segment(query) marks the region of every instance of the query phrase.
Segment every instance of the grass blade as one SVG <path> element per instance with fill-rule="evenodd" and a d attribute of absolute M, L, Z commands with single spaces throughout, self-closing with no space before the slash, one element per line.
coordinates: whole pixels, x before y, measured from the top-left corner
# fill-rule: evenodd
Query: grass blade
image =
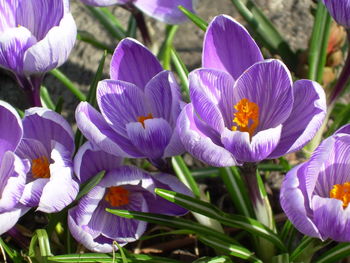
<path fill-rule="evenodd" d="M 208 23 L 190 11 L 186 8 L 180 5 L 180 6 L 177 7 L 191 20 L 191 21 L 201 29 L 204 31 L 206 31 L 208 24 Z"/>

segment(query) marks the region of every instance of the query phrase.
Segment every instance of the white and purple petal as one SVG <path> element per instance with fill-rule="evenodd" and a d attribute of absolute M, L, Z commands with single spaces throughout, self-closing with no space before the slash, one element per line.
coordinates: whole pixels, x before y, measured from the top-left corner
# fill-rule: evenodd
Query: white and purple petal
<path fill-rule="evenodd" d="M 294 91 L 294 98 L 293 109 L 289 117 L 283 124 L 281 139 L 279 144 L 272 154 L 268 158 L 277 158 L 285 154 L 299 150 L 309 142 L 315 135 L 321 126 L 326 114 L 326 100 L 324 90 L 318 83 L 308 80 L 299 80 L 295 82 L 293 87 Z"/>
<path fill-rule="evenodd" d="M 178 8 L 179 4 L 192 12 L 194 12 L 193 0 L 171 0 L 173 1 L 165 0 L 133 0 L 133 4 L 140 9 L 140 10 L 148 15 L 168 24 L 177 24 L 186 21 L 186 17 Z"/>
<path fill-rule="evenodd" d="M 275 149 L 278 144 L 281 135 L 282 125 L 279 125 L 276 127 L 260 131 L 251 138 L 248 132 L 232 131 L 226 128 L 221 135 L 221 140 L 226 150 L 232 153 L 232 154 L 238 161 L 243 162 L 258 162 L 263 160 Z"/>
<path fill-rule="evenodd" d="M 144 46 L 136 40 L 130 38 L 126 38 L 120 42 L 113 54 L 111 63 L 110 68 L 110 73 L 111 79 L 125 81 L 134 84 L 143 90 L 147 83 L 158 73 L 163 70 L 159 62 L 155 56 Z"/>
<path fill-rule="evenodd" d="M 22 122 L 18 114 L 14 108 L 9 104 L 5 102 L 0 100 L 0 163 L 3 156 L 6 151 L 15 151 L 22 137 L 23 133 L 23 127 Z"/>
<path fill-rule="evenodd" d="M 41 142 L 47 148 L 48 152 L 51 152 L 52 146 L 51 142 L 54 141 L 60 143 L 70 152 L 71 156 L 75 150 L 73 132 L 68 122 L 59 114 L 51 110 L 43 108 L 34 107 L 26 110 L 24 119 L 23 120 L 24 134 L 24 138 L 28 138 L 35 139 Z"/>
<path fill-rule="evenodd" d="M 145 102 L 152 113 L 154 118 L 162 118 L 168 121 L 171 127 L 175 127 L 177 119 L 181 111 L 181 95 L 180 88 L 172 72 L 168 71 L 162 71 L 153 77 L 147 84 L 144 91 L 145 98 Z"/>
<path fill-rule="evenodd" d="M 86 102 L 81 102 L 78 106 L 75 113 L 77 125 L 85 137 L 92 143 L 96 145 L 101 149 L 111 154 L 122 157 L 131 157 L 136 158 L 143 157 L 143 154 L 138 151 L 132 144 L 129 139 L 116 133 L 106 122 L 101 114 L 90 105 Z"/>
<path fill-rule="evenodd" d="M 98 83 L 97 92 L 97 101 L 102 114 L 108 125 L 121 135 L 127 136 L 126 127 L 128 123 L 137 121 L 139 116 L 146 116 L 150 113 L 145 106 L 144 98 L 144 94 L 141 89 L 134 85 L 134 84 L 118 80 L 103 80 Z"/>
<path fill-rule="evenodd" d="M 7 69 L 11 71 L 20 76 L 24 75 L 23 71 L 24 63 L 23 64 L 25 54 L 28 48 L 34 45 L 37 41 L 30 31 L 24 27 L 20 26 L 19 27 L 9 28 L 0 34 L 0 67 Z"/>
<path fill-rule="evenodd" d="M 289 116 L 293 108 L 293 93 L 291 76 L 286 66 L 278 60 L 264 60 L 266 61 L 256 63 L 244 72 L 235 83 L 235 99 L 234 104 L 238 103 L 241 99 L 246 98 L 252 102 L 257 104 L 259 108 L 259 124 L 256 131 L 257 132 L 267 129 L 276 127 L 281 124 L 284 123 Z"/>
<path fill-rule="evenodd" d="M 215 17 L 209 25 L 206 33 L 203 46 L 202 67 L 215 69 L 227 72 L 235 79 L 236 79 L 248 68 L 255 63 L 263 60 L 263 57 L 258 46 L 245 28 L 229 16 L 221 15 L 216 17 Z"/>
<path fill-rule="evenodd" d="M 347 0 L 323 0 L 323 2 L 327 8 L 330 14 L 335 20 L 336 22 L 345 27 L 348 28 L 350 27 L 350 2 Z"/>
<path fill-rule="evenodd" d="M 189 78 L 190 95 L 192 103 L 196 112 L 204 122 L 220 133 L 223 131 L 224 127 L 231 127 L 232 123 L 234 108 L 234 99 L 233 90 L 234 82 L 231 76 L 225 72 L 209 69 L 199 69 L 190 73 Z"/>
<path fill-rule="evenodd" d="M 296 227 L 302 233 L 310 236 L 315 237 L 321 238 L 321 234 L 313 221 L 313 215 L 311 209 L 311 204 L 305 191 L 305 187 L 300 185 L 304 183 L 298 179 L 303 176 L 304 171 L 305 173 L 305 164 L 293 168 L 290 172 L 288 172 L 284 180 L 281 188 L 280 197 L 280 202 L 283 209 L 289 219 Z"/>
<path fill-rule="evenodd" d="M 167 121 L 161 118 L 156 118 L 152 119 L 148 119 L 144 121 L 144 126 L 139 122 L 134 122 L 127 124 L 127 130 L 128 136 L 135 148 L 145 156 L 151 159 L 157 160 L 163 157 L 165 149 L 169 143 L 172 136 L 173 130 Z"/>
<path fill-rule="evenodd" d="M 79 179 L 81 184 L 85 182 L 94 176 L 99 172 L 103 170 L 107 172 L 112 170 L 117 167 L 121 166 L 123 159 L 114 155 L 112 155 L 106 152 L 102 151 L 98 148 L 93 146 L 90 142 L 85 142 L 79 149 L 74 159 L 74 171 L 76 175 Z"/>
<path fill-rule="evenodd" d="M 0 163 L 0 213 L 13 209 L 18 203 L 23 193 L 26 181 L 26 176 L 30 168 L 30 163 L 26 160 L 22 160 L 12 152 L 7 151 L 4 155 Z"/>
<path fill-rule="evenodd" d="M 74 45 L 76 39 L 77 31 L 75 22 L 72 15 L 70 13 L 66 13 L 60 22 L 59 25 L 51 28 L 42 40 L 39 41 L 35 44 L 28 48 L 24 55 L 23 68 L 26 75 L 42 73 L 49 71 L 55 68 L 60 66 L 67 60 L 70 53 Z"/>
<path fill-rule="evenodd" d="M 231 166 L 239 165 L 239 163 L 231 153 L 227 150 L 224 147 L 220 142 L 220 137 L 214 135 L 215 133 L 209 130 L 205 131 L 197 124 L 201 122 L 195 114 L 192 103 L 190 103 L 184 107 L 179 117 L 177 125 L 179 134 L 182 142 L 186 150 L 192 155 L 196 158 L 210 165 L 218 167 Z M 204 123 L 202 126 L 205 127 Z"/>

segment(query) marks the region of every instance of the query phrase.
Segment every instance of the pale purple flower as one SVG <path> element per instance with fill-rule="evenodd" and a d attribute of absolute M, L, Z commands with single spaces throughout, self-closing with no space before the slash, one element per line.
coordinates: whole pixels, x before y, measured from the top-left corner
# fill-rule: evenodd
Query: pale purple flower
<path fill-rule="evenodd" d="M 323 2 L 328 10 L 330 14 L 338 24 L 342 25 L 346 28 L 350 28 L 350 1 L 348 0 L 323 0 Z"/>
<path fill-rule="evenodd" d="M 325 95 L 321 86 L 315 82 L 308 80 L 298 80 L 293 84 L 289 71 L 280 60 L 264 60 L 259 48 L 244 27 L 230 17 L 222 15 L 215 18 L 210 24 L 205 35 L 202 62 L 204 67 L 190 73 L 189 79 L 191 103 L 185 106 L 178 120 L 178 129 L 183 144 L 188 152 L 200 160 L 214 166 L 227 166 L 238 165 L 244 162 L 256 162 L 269 158 L 276 158 L 290 152 L 298 150 L 311 140 L 321 125 L 326 113 Z"/>
<path fill-rule="evenodd" d="M 116 4 L 121 5 L 129 5 L 133 6 L 137 8 L 148 15 L 163 22 L 170 24 L 177 24 L 186 21 L 186 17 L 178 8 L 179 5 L 181 5 L 193 12 L 194 12 L 194 0 L 80 0 L 86 4 L 96 6 L 107 6 Z"/>
<path fill-rule="evenodd" d="M 7 231 L 15 225 L 21 215 L 22 215 L 29 210 L 19 203 L 21 197 L 25 186 L 26 175 L 29 170 L 30 166 L 29 162 L 26 160 L 22 160 L 14 153 L 22 137 L 23 131 L 21 120 L 14 108 L 4 101 L 0 101 L 0 235 Z"/>
<path fill-rule="evenodd" d="M 180 89 L 172 73 L 168 71 L 164 71 L 155 56 L 145 47 L 134 39 L 124 39 L 117 47 L 113 55 L 110 68 L 111 79 L 100 81 L 97 88 L 97 100 L 101 114 L 86 102 L 80 103 L 76 110 L 76 120 L 79 128 L 87 139 L 108 153 L 123 157 L 142 158 L 149 158 L 154 164 L 161 166 L 164 158 L 181 154 L 184 150 L 178 135 L 175 129 L 177 118 L 180 113 L 182 104 Z"/>
<path fill-rule="evenodd" d="M 146 222 L 119 217 L 107 212 L 105 208 L 166 214 L 175 216 L 184 214 L 188 211 L 155 195 L 154 190 L 156 187 L 175 191 L 184 194 L 191 195 L 190 190 L 173 176 L 166 174 L 150 174 L 136 167 L 130 166 L 121 166 L 122 159 L 102 151 L 93 146 L 88 142 L 80 148 L 74 160 L 74 164 L 75 172 L 82 181 L 87 180 L 102 170 L 107 171 L 102 180 L 87 194 L 81 198 L 77 206 L 71 208 L 68 212 L 68 222 L 69 228 L 74 238 L 90 250 L 104 253 L 113 251 L 113 241 L 118 242 L 122 246 L 130 242 L 137 240 L 145 231 L 147 224 Z"/>
<path fill-rule="evenodd" d="M 68 9 L 69 4 L 69 0 L 0 0 L 0 67 L 4 68 L 11 71 L 16 79 L 19 85 L 27 92 L 30 97 L 32 105 L 40 105 L 39 89 L 44 73 L 62 65 L 67 59 L 76 39 L 76 26 L 72 16 Z"/>
<path fill-rule="evenodd" d="M 324 240 L 330 238 L 340 242 L 350 242 L 350 209 L 348 206 L 350 199 L 350 177 L 349 173 L 350 167 L 350 124 L 338 130 L 334 135 L 324 140 L 314 152 L 309 160 L 299 165 L 288 172 L 283 182 L 281 189 L 280 198 L 281 206 L 290 220 L 301 233 Z"/>
<path fill-rule="evenodd" d="M 26 110 L 23 122 L 23 128 L 24 132 L 23 137 L 15 153 L 23 159 L 29 160 L 31 164 L 31 168 L 27 175 L 26 184 L 20 202 L 26 206 L 35 207 L 40 211 L 51 213 L 60 211 L 72 202 L 75 198 L 79 189 L 79 185 L 73 177 L 73 164 L 72 157 L 75 149 L 72 129 L 67 122 L 61 115 L 51 110 L 37 107 Z"/>

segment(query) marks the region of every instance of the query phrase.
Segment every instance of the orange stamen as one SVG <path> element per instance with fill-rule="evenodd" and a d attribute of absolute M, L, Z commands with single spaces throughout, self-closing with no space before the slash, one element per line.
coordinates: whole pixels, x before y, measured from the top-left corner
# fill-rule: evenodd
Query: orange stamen
<path fill-rule="evenodd" d="M 145 124 L 144 121 L 148 119 L 153 119 L 153 115 L 150 113 L 146 116 L 139 116 L 137 119 L 137 121 L 141 123 L 143 127 L 144 128 L 145 128 Z"/>
<path fill-rule="evenodd" d="M 108 202 L 114 207 L 117 207 L 128 204 L 129 202 L 129 191 L 122 187 L 116 186 L 118 187 L 112 187 L 108 188 L 107 192 L 105 195 L 104 199 Z"/>
<path fill-rule="evenodd" d="M 50 172 L 49 165 L 50 165 L 48 160 L 47 157 L 43 156 L 36 159 L 32 160 L 31 172 L 32 172 L 34 178 L 50 178 Z"/>
<path fill-rule="evenodd" d="M 340 200 L 343 202 L 343 208 L 346 208 L 348 205 L 350 201 L 350 182 L 346 182 L 343 184 L 335 184 L 331 190 L 330 191 L 330 197 L 333 198 Z"/>
<path fill-rule="evenodd" d="M 250 136 L 251 137 L 252 137 L 259 123 L 259 106 L 255 103 L 250 101 L 246 98 L 242 98 L 234 107 L 237 111 L 234 115 L 235 118 L 233 120 L 234 126 L 231 127 L 232 132 L 237 130 L 243 132 L 248 132 Z"/>

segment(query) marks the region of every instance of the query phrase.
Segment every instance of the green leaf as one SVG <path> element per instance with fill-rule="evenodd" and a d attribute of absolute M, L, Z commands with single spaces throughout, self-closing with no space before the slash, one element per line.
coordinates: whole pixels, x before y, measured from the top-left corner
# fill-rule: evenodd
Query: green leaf
<path fill-rule="evenodd" d="M 219 169 L 221 177 L 229 193 L 235 207 L 236 207 L 240 214 L 253 218 L 254 216 L 253 207 L 252 209 L 251 203 L 245 184 L 242 179 L 238 170 L 236 167 L 225 167 Z"/>
<path fill-rule="evenodd" d="M 296 231 L 295 227 L 293 225 L 290 220 L 287 220 L 284 225 L 280 234 L 280 237 L 281 239 L 289 250 L 290 246 L 291 247 Z"/>
<path fill-rule="evenodd" d="M 164 236 L 173 235 L 185 235 L 194 234 L 194 232 L 193 231 L 185 230 L 173 230 L 175 231 L 170 231 L 158 234 L 150 235 L 145 235 L 140 238 L 140 240 L 147 240 Z"/>
<path fill-rule="evenodd" d="M 123 38 L 127 37 L 126 33 L 123 29 L 120 23 L 115 17 L 107 8 L 103 7 L 104 8 L 88 6 L 84 6 L 91 12 L 110 34 L 112 36 L 118 40 L 122 40 Z"/>
<path fill-rule="evenodd" d="M 199 188 L 190 171 L 181 156 L 176 156 L 171 158 L 173 168 L 176 174 L 180 180 L 182 182 L 191 189 L 194 195 L 198 198 L 202 197 L 201 196 Z"/>
<path fill-rule="evenodd" d="M 81 189 L 78 194 L 75 200 L 75 202 L 76 202 L 85 195 L 101 181 L 105 174 L 105 171 L 102 171 L 100 172 L 85 183 L 81 186 Z"/>
<path fill-rule="evenodd" d="M 259 236 L 270 241 L 279 248 L 283 251 L 286 251 L 286 247 L 277 235 L 270 229 L 256 220 L 251 218 L 239 215 L 234 215 L 225 213 L 213 205 L 208 203 L 191 197 L 186 195 L 163 189 L 156 188 L 155 190 L 156 194 L 171 202 L 172 202 L 192 211 L 206 216 L 214 219 L 225 225 L 245 230 L 254 235 Z"/>
<path fill-rule="evenodd" d="M 50 247 L 50 242 L 47 233 L 45 229 L 37 229 L 34 234 L 31 240 L 29 248 L 29 257 L 38 259 L 41 258 L 40 262 L 41 261 L 46 263 L 47 261 L 47 257 L 51 256 L 52 255 Z M 36 247 L 38 244 L 40 251 L 40 255 L 36 255 Z"/>
<path fill-rule="evenodd" d="M 136 38 L 137 24 L 137 22 L 134 15 L 131 14 L 129 18 L 128 26 L 127 31 L 126 33 L 128 37 Z"/>
<path fill-rule="evenodd" d="M 40 97 L 42 101 L 43 101 L 45 106 L 49 109 L 54 110 L 55 108 L 55 106 L 52 100 L 46 87 L 45 86 L 41 86 L 40 91 Z"/>
<path fill-rule="evenodd" d="M 83 101 L 87 100 L 86 99 L 86 96 L 74 85 L 68 77 L 64 75 L 61 71 L 57 69 L 54 69 L 49 72 L 49 73 L 55 77 L 65 86 L 76 96 L 78 100 Z"/>
<path fill-rule="evenodd" d="M 14 263 L 21 263 L 23 262 L 23 258 L 22 258 L 20 253 L 19 253 L 15 250 L 11 248 L 5 243 L 1 237 L 0 238 L 0 247 L 2 247 L 2 250 L 1 248 L 0 252 L 6 252 L 7 254 Z M 5 255 L 2 256 L 5 257 Z"/>
<path fill-rule="evenodd" d="M 233 263 L 231 259 L 229 257 L 225 256 L 219 256 L 217 257 L 213 257 L 215 258 L 209 257 L 203 257 L 196 260 L 191 263 Z"/>
<path fill-rule="evenodd" d="M 220 232 L 207 227 L 192 221 L 180 218 L 175 218 L 174 216 L 170 216 L 159 214 L 147 213 L 132 211 L 120 210 L 106 209 L 106 211 L 121 217 L 139 220 L 170 227 L 175 228 L 179 228 L 179 229 L 192 231 L 198 235 L 215 237 L 223 241 L 233 244 L 237 244 L 237 241 L 226 235 Z"/>
<path fill-rule="evenodd" d="M 99 41 L 90 33 L 86 31 L 84 31 L 78 30 L 77 39 L 90 44 L 95 47 L 102 50 L 106 50 L 109 54 L 112 54 L 113 53 L 113 49 L 109 46 L 106 44 Z"/>
<path fill-rule="evenodd" d="M 189 90 L 188 75 L 189 73 L 185 65 L 179 56 L 176 52 L 175 49 L 172 49 L 171 52 L 171 58 L 175 68 L 175 70 L 178 75 L 180 79 L 181 86 L 181 90 L 185 95 L 184 99 L 185 101 L 189 101 Z"/>
<path fill-rule="evenodd" d="M 334 263 L 338 262 L 342 259 L 346 258 L 346 257 L 350 256 L 350 243 L 341 243 L 326 252 L 319 257 L 318 257 L 316 262 L 319 263 Z"/>
<path fill-rule="evenodd" d="M 54 256 L 47 258 L 50 260 L 56 262 L 75 262 L 73 263 L 82 262 L 106 262 L 111 263 L 113 259 L 112 254 L 92 253 L 88 253 L 84 254 L 71 254 Z M 147 263 L 162 263 L 166 262 L 173 263 L 182 263 L 179 261 L 168 258 L 159 257 L 147 255 L 128 254 L 127 262 L 134 263 L 138 263 L 142 262 Z M 120 260 L 122 259 L 120 254 L 115 254 L 115 263 L 123 262 Z"/>
<path fill-rule="evenodd" d="M 323 69 L 325 65 L 326 59 L 326 53 L 328 44 L 328 40 L 330 31 L 330 26 L 331 18 L 327 10 L 322 1 L 319 1 L 318 4 L 312 33 L 310 41 L 309 54 L 308 63 L 309 61 L 309 70 L 308 79 L 320 82 L 322 82 Z"/>
<path fill-rule="evenodd" d="M 206 31 L 208 24 L 208 23 L 201 18 L 196 15 L 190 11 L 186 8 L 180 5 L 180 6 L 177 7 L 191 20 L 191 21 L 201 29 L 204 31 Z"/>
<path fill-rule="evenodd" d="M 208 236 L 199 236 L 198 238 L 204 243 L 209 246 L 225 253 L 225 254 L 233 256 L 247 260 L 251 262 L 257 262 L 261 263 L 263 262 L 254 256 L 254 252 L 252 252 L 245 248 L 244 247 L 231 244 L 228 243 L 214 237 Z"/>
<path fill-rule="evenodd" d="M 272 259 L 272 263 L 287 263 L 291 262 L 289 260 L 289 254 L 285 253 L 283 254 L 281 254 L 273 257 Z"/>
<path fill-rule="evenodd" d="M 162 61 L 163 68 L 166 70 L 171 70 L 171 53 L 173 45 L 173 41 L 176 33 L 179 27 L 178 25 L 167 25 L 166 28 L 166 37 L 161 47 L 158 55 L 158 59 L 161 61 Z"/>
<path fill-rule="evenodd" d="M 251 0 L 231 0 L 239 12 L 253 30 L 255 34 L 255 39 L 268 49 L 272 54 L 276 54 L 280 55 L 289 68 L 295 68 L 297 64 L 297 57 L 295 53 L 291 50 L 288 44 L 281 35 L 271 22 Z"/>
<path fill-rule="evenodd" d="M 62 96 L 59 97 L 54 109 L 55 111 L 56 112 L 60 114 L 61 114 L 63 108 L 64 100 Z"/>
<path fill-rule="evenodd" d="M 290 261 L 294 261 L 296 259 L 306 250 L 311 246 L 315 239 L 312 237 L 305 236 L 300 243 L 295 249 L 292 253 L 290 257 Z"/>

